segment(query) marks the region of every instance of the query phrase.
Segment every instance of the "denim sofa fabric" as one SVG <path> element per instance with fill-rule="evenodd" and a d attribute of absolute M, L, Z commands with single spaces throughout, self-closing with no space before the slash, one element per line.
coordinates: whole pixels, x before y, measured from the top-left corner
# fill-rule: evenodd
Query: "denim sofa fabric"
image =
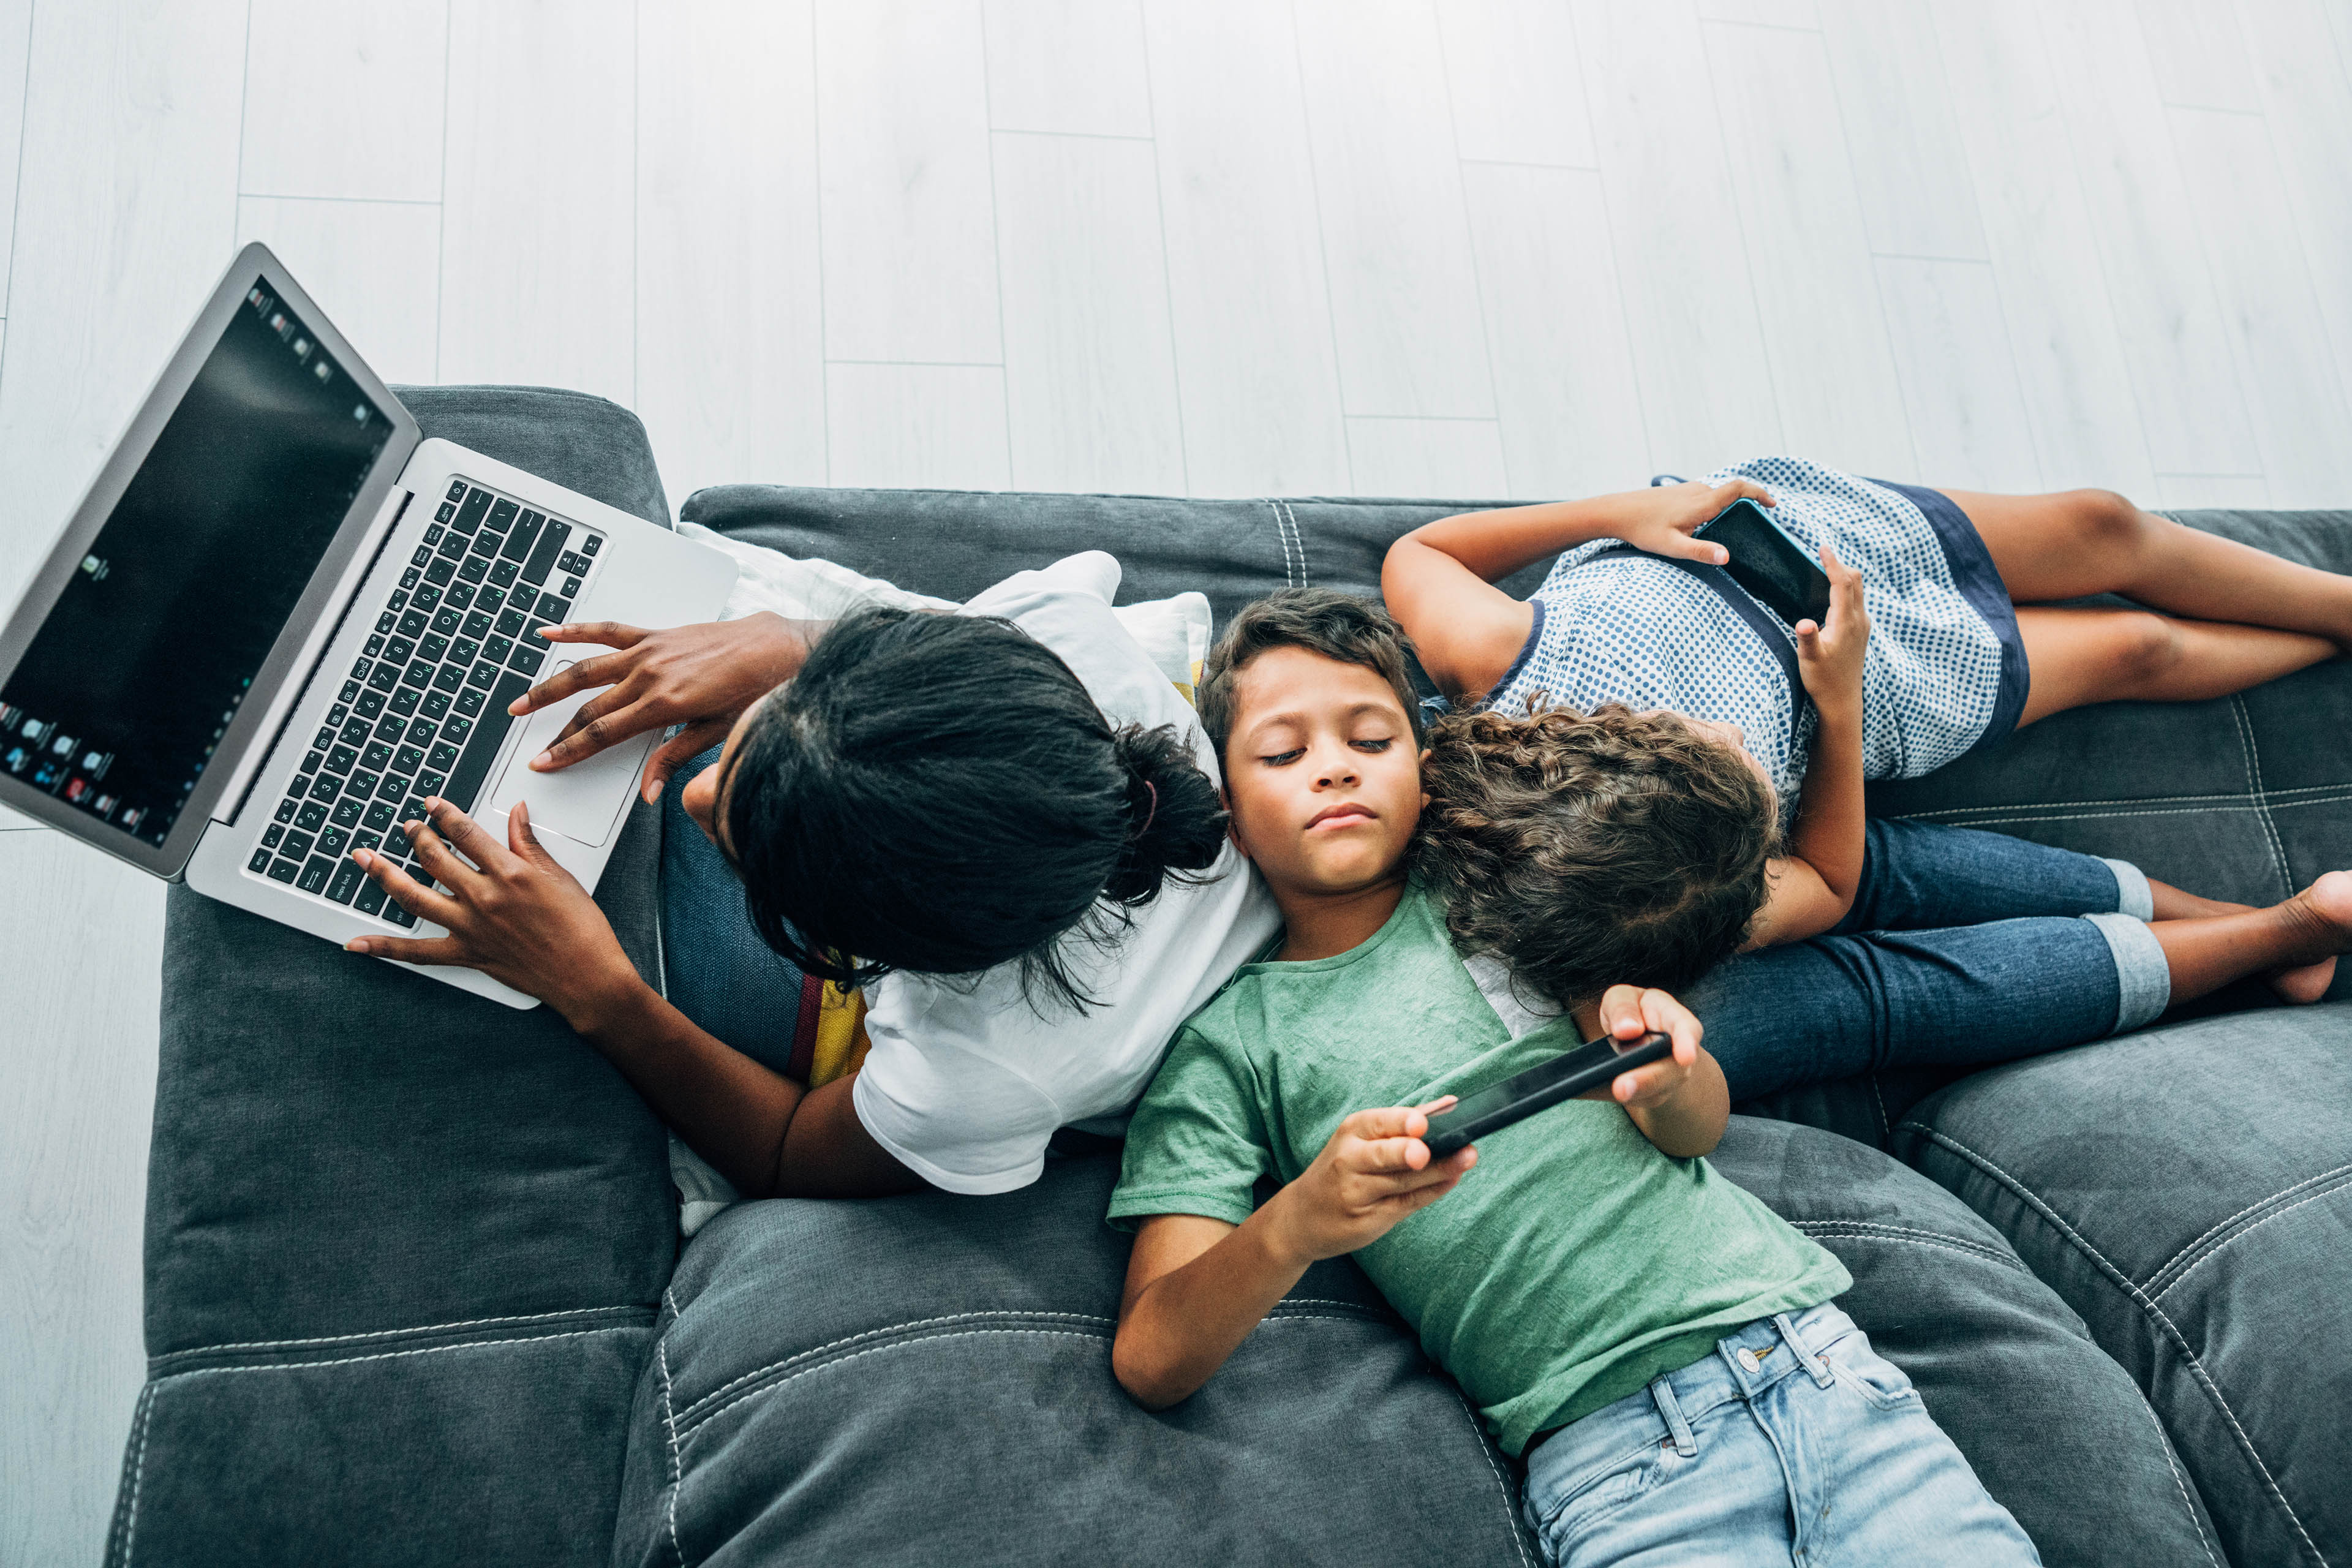
<path fill-rule="evenodd" d="M 608 1546 L 629 1401 L 659 1296 L 675 1262 L 676 1211 L 661 1125 L 618 1074 L 545 1008 L 520 1014 L 175 888 L 167 910 L 158 1086 L 145 1240 L 149 1376 L 128 1450 L 112 1562 L 318 1562 L 322 1539 L 371 1562 L 572 1563 L 599 1560 Z M 571 394 L 499 389 L 404 389 L 425 428 L 660 521 L 667 507 L 640 426 L 614 405 Z M 618 844 L 598 894 L 634 961 L 654 973 L 658 816 L 640 806 Z"/>
<path fill-rule="evenodd" d="M 1148 1415 L 1124 1397 L 1108 1367 L 1129 1240 L 1104 1222 L 1116 1157 L 1052 1159 L 1042 1182 L 1015 1194 L 979 1199 L 932 1193 L 854 1205 L 789 1201 L 739 1205 L 709 1223 L 685 1252 L 664 1313 L 660 1347 L 639 1388 L 614 1563 L 656 1568 L 713 1562 L 1037 1563 L 1316 1563 L 1354 1554 L 1373 1520 L 1383 1562 L 1524 1563 L 1514 1472 L 1493 1454 L 1451 1382 L 1437 1376 L 1351 1263 L 1318 1265 L 1203 1393 L 1164 1415 Z"/>
<path fill-rule="evenodd" d="M 2352 1318 L 2352 1005 L 2330 1004 L 2176 1025 L 1976 1074 L 1916 1107 L 1897 1130 L 1901 1152 L 1963 1198 L 2010 1238 L 2029 1266 L 2081 1315 L 2102 1345 L 2154 1399 L 2235 1563 L 2340 1563 L 2352 1552 L 2352 1414 L 2345 1399 Z"/>

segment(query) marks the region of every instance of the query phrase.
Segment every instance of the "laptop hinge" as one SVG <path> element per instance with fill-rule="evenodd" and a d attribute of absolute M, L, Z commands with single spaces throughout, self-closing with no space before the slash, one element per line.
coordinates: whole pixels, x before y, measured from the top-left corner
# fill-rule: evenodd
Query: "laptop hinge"
<path fill-rule="evenodd" d="M 213 812 L 213 819 L 232 826 L 237 821 L 265 765 L 276 752 L 288 726 L 308 694 L 324 652 L 339 634 L 415 493 L 395 482 L 370 526 L 371 540 L 355 553 L 336 590 L 335 613 L 318 617 L 295 663 L 303 673 L 299 680 L 287 680 L 265 718 L 259 734 L 268 738 L 247 750 Z"/>

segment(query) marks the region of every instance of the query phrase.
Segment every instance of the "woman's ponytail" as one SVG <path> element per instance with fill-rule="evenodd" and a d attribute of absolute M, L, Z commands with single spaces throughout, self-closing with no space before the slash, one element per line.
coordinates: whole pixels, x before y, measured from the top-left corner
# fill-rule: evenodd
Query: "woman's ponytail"
<path fill-rule="evenodd" d="M 1215 790 L 1172 725 L 1149 730 L 1131 723 L 1112 734 L 1112 757 L 1128 777 L 1128 806 L 1133 825 L 1103 889 L 1102 897 L 1130 908 L 1150 902 L 1171 873 L 1204 870 L 1215 862 L 1224 839 L 1228 819 Z"/>

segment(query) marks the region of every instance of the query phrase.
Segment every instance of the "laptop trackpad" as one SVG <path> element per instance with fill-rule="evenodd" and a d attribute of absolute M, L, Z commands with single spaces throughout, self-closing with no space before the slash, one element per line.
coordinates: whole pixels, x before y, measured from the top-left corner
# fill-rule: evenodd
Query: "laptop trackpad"
<path fill-rule="evenodd" d="M 551 829 L 591 847 L 603 846 L 629 800 L 647 747 L 643 739 L 625 742 L 563 769 L 540 773 L 530 770 L 528 762 L 552 742 L 575 710 L 604 689 L 595 688 L 531 715 L 495 788 L 482 798 L 482 810 L 506 811 L 519 799 L 526 802 L 533 826 Z M 578 660 L 566 658 L 547 672 L 547 677 Z"/>

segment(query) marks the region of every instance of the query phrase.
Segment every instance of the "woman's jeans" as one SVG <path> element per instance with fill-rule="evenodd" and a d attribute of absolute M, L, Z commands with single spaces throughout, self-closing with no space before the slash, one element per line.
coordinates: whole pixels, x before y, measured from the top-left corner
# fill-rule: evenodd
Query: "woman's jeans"
<path fill-rule="evenodd" d="M 1735 1101 L 1890 1067 L 1937 1064 L 1980 1066 L 2086 1042 L 2153 1021 L 2169 1002 L 2169 973 L 2161 948 L 2144 922 L 2153 911 L 2147 882 L 2135 868 L 1996 834 L 1896 820 L 1869 820 L 1864 871 L 1853 910 L 1829 935 L 1736 956 L 1705 975 L 1683 998 L 1706 1026 L 1706 1045 L 1724 1068 Z"/>
<path fill-rule="evenodd" d="M 730 865 L 678 804 L 688 782 L 716 762 L 721 749 L 715 746 L 680 767 L 665 791 L 661 900 L 667 997 L 693 1022 L 721 1041 L 780 1073 L 789 1072 L 798 1027 L 803 983 L 801 972 L 765 945 L 748 916 L 741 882 Z"/>
<path fill-rule="evenodd" d="M 2010 1514 L 1988 1494 L 1958 1448 L 1926 1412 L 1907 1376 L 1871 1350 L 1866 1337 L 1835 1304 L 1823 1303 L 1797 1315 L 1757 1321 L 1719 1342 L 1714 1353 L 1561 1429 L 1528 1454 L 1523 1512 L 1554 1568 L 1638 1562 L 1727 1568 L 1795 1561 L 1822 1568 L 1874 1568 L 1881 1564 L 1997 1568 L 2039 1563 L 2038 1552 Z"/>

